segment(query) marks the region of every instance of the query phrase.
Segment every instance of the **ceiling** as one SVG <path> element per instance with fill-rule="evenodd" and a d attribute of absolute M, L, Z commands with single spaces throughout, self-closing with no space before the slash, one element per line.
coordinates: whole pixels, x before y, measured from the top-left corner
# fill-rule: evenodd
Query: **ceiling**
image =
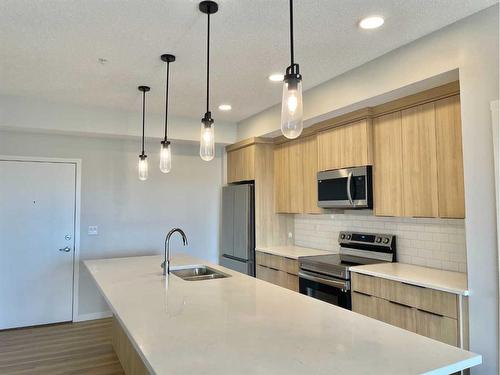
<path fill-rule="evenodd" d="M 152 86 L 147 109 L 159 113 L 163 111 L 165 69 L 159 57 L 162 53 L 174 53 L 178 60 L 171 65 L 171 114 L 198 119 L 204 114 L 206 39 L 206 17 L 197 10 L 197 0 L 1 0 L 0 7 L 0 94 L 38 97 L 52 101 L 129 110 L 140 110 L 140 94 L 136 88 L 140 83 Z M 295 0 L 296 61 L 300 63 L 305 90 L 422 36 L 498 2 L 492 0 Z M 289 63 L 288 0 L 219 0 L 219 12 L 212 17 L 212 85 L 211 96 L 213 117 L 217 120 L 239 121 L 281 101 L 281 84 L 267 81 L 269 73 L 282 71 Z M 356 24 L 362 17 L 373 14 L 385 16 L 385 23 L 380 29 L 368 31 L 359 29 Z M 234 109 L 223 114 L 216 107 L 222 103 L 230 103 Z M 108 63 L 100 64 L 99 58 L 106 58 Z"/>

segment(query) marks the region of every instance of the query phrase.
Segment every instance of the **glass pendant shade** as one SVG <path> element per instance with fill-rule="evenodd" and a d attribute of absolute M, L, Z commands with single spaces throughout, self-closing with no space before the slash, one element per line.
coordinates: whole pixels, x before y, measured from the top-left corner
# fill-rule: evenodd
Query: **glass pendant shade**
<path fill-rule="evenodd" d="M 293 139 L 299 137 L 303 129 L 303 112 L 302 89 L 302 83 L 300 79 L 294 78 L 284 79 L 282 102 L 281 121 L 281 129 L 282 133 L 286 138 Z"/>
<path fill-rule="evenodd" d="M 143 181 L 147 180 L 148 176 L 148 165 L 147 156 L 145 155 L 140 155 L 139 157 L 138 170 L 139 178 L 142 182 Z"/>
<path fill-rule="evenodd" d="M 172 159 L 170 142 L 166 141 L 168 142 L 163 141 L 162 143 L 161 141 L 160 160 L 160 164 L 159 166 L 162 173 L 169 173 L 171 169 Z"/>
<path fill-rule="evenodd" d="M 214 130 L 213 119 L 212 122 L 202 122 L 201 126 L 200 145 L 200 157 L 205 161 L 211 161 L 214 157 L 215 153 Z"/>

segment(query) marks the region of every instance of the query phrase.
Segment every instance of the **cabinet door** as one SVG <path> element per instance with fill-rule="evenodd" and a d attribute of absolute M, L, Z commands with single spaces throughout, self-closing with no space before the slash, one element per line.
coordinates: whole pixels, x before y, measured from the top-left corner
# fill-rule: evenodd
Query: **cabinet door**
<path fill-rule="evenodd" d="M 318 134 L 318 162 L 319 170 L 326 170 L 350 167 L 368 165 L 372 165 L 371 142 L 372 144 L 371 133 L 371 120 L 365 119 L 360 121 L 338 127 L 322 132 Z"/>
<path fill-rule="evenodd" d="M 400 304 L 392 301 L 388 301 L 384 299 L 377 298 L 378 306 L 378 319 L 392 325 L 414 332 L 417 330 L 416 318 L 415 314 L 417 310 L 409 306 Z"/>
<path fill-rule="evenodd" d="M 403 160 L 402 164 L 403 168 L 403 196 L 404 216 L 421 217 L 438 217 L 437 167 L 435 121 L 435 116 L 434 103 L 428 103 L 423 105 L 418 106 L 402 111 L 402 144 Z"/>
<path fill-rule="evenodd" d="M 289 190 L 290 194 L 289 212 L 294 213 L 299 213 L 303 212 L 304 189 L 303 176 L 303 163 L 302 140 L 295 140 L 287 143 L 289 157 L 288 161 L 289 175 L 289 180 L 288 182 L 290 186 Z"/>
<path fill-rule="evenodd" d="M 318 159 L 317 136 L 315 135 L 303 139 L 302 143 L 303 165 L 303 188 L 304 194 L 303 211 L 306 213 L 320 213 L 321 209 L 318 207 L 317 196 L 317 183 Z"/>
<path fill-rule="evenodd" d="M 464 197 L 464 186 L 463 165 L 460 102 L 460 97 L 457 95 L 452 97 L 440 100 L 435 103 L 436 115 L 436 125 L 438 180 L 439 216 L 446 218 L 465 218 Z"/>
<path fill-rule="evenodd" d="M 251 145 L 227 153 L 227 177 L 228 183 L 253 180 L 255 179 L 254 167 L 255 151 L 255 145 Z"/>
<path fill-rule="evenodd" d="M 373 296 L 357 292 L 352 292 L 352 311 L 378 320 L 377 298 Z"/>
<path fill-rule="evenodd" d="M 373 123 L 373 164 L 374 211 L 375 215 L 382 216 L 403 216 L 403 204 L 402 151 L 402 143 L 401 112 L 396 112 L 376 118 Z"/>
<path fill-rule="evenodd" d="M 289 161 L 289 156 L 287 144 L 280 144 L 275 147 L 274 152 L 274 183 L 275 205 L 276 212 L 281 213 L 286 213 L 290 212 L 290 194 L 289 173 L 288 169 Z"/>

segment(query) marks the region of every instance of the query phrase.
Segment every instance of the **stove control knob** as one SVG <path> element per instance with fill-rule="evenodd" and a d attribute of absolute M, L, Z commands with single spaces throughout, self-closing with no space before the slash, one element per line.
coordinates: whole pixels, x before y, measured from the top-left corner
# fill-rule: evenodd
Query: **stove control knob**
<path fill-rule="evenodd" d="M 345 234 L 342 234 L 340 235 L 341 239 L 345 239 Z"/>
<path fill-rule="evenodd" d="M 379 237 L 377 237 L 375 241 L 378 243 L 381 243 L 382 239 Z"/>
<path fill-rule="evenodd" d="M 384 244 L 388 244 L 389 242 L 389 238 L 384 238 L 383 242 Z"/>
<path fill-rule="evenodd" d="M 346 237 L 347 240 L 350 240 L 351 239 L 351 235 L 349 234 L 347 234 Z"/>

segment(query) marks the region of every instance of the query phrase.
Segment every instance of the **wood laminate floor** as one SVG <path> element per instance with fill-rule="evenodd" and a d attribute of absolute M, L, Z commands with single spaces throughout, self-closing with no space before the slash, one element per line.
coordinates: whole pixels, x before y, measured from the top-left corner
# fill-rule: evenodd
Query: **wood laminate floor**
<path fill-rule="evenodd" d="M 103 319 L 78 323 L 66 323 L 54 325 L 0 331 L 0 375 L 21 375 L 32 374 L 43 375 L 48 374 L 53 375 L 68 374 L 117 375 L 125 374 L 113 349 L 111 341 L 112 319 Z"/>

